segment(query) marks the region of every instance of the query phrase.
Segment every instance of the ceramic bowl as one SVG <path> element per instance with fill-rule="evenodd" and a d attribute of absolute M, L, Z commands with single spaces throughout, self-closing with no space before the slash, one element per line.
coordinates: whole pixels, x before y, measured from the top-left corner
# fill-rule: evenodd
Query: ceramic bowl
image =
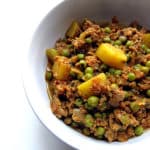
<path fill-rule="evenodd" d="M 121 22 L 125 23 L 129 23 L 134 20 L 136 20 L 146 27 L 150 26 L 149 14 L 150 6 L 150 0 L 87 0 L 64 0 L 58 4 L 58 5 L 51 9 L 44 19 L 40 23 L 33 36 L 30 47 L 27 51 L 26 54 L 23 76 L 25 91 L 31 105 L 34 111 L 38 117 L 47 128 L 60 139 L 66 143 L 77 149 L 84 149 L 82 150 L 92 149 L 96 150 L 100 149 L 107 150 L 109 149 L 114 150 L 140 148 L 144 146 L 148 145 L 149 140 L 150 136 L 150 132 L 146 131 L 143 135 L 135 138 L 133 138 L 126 142 L 121 143 L 117 142 L 108 143 L 108 142 L 97 140 L 83 135 L 71 128 L 66 125 L 61 121 L 55 117 L 50 108 L 50 104 L 49 99 L 47 94 L 46 83 L 44 77 L 47 61 L 45 54 L 45 49 L 53 46 L 57 39 L 64 36 L 66 30 L 73 20 L 80 20 L 84 18 L 88 18 L 93 20 L 100 21 L 111 20 L 112 16 L 117 16 Z"/>

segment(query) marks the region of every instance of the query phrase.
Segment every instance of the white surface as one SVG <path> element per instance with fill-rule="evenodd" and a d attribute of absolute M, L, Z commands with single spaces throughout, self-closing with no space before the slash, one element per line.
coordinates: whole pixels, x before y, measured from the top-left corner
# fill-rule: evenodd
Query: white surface
<path fill-rule="evenodd" d="M 43 14 L 49 11 L 47 10 L 52 6 L 54 1 L 46 0 L 17 0 L 9 1 L 5 0 L 0 2 L 0 56 L 0 150 L 71 150 L 71 148 L 65 144 L 62 143 L 45 128 L 34 115 L 26 99 L 22 85 L 21 74 L 21 56 L 23 51 L 30 40 L 32 31 L 35 29 L 42 17 L 39 13 Z"/>

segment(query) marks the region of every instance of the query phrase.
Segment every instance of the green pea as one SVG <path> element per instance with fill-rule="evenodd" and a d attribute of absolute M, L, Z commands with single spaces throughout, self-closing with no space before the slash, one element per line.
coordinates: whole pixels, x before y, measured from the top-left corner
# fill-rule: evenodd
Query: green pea
<path fill-rule="evenodd" d="M 62 51 L 62 55 L 66 57 L 69 57 L 70 53 L 68 49 L 63 49 Z"/>
<path fill-rule="evenodd" d="M 47 71 L 46 74 L 46 80 L 50 81 L 52 78 L 52 73 Z"/>
<path fill-rule="evenodd" d="M 87 64 L 85 60 L 80 60 L 79 63 L 81 66 L 85 68 Z"/>
<path fill-rule="evenodd" d="M 146 95 L 149 97 L 150 97 L 150 89 L 146 91 Z"/>
<path fill-rule="evenodd" d="M 140 106 L 135 102 L 131 102 L 130 105 L 130 107 L 133 112 L 137 112 L 140 108 Z"/>
<path fill-rule="evenodd" d="M 98 127 L 96 130 L 95 135 L 100 138 L 105 134 L 105 128 L 101 127 Z"/>
<path fill-rule="evenodd" d="M 99 99 L 99 98 L 95 96 L 90 96 L 92 97 L 89 97 L 87 101 L 88 105 L 92 107 L 96 107 L 98 105 Z"/>
<path fill-rule="evenodd" d="M 133 81 L 137 78 L 136 77 L 134 73 L 129 73 L 128 75 L 128 79 L 129 81 Z"/>
<path fill-rule="evenodd" d="M 140 70 L 146 74 L 149 72 L 149 68 L 145 66 L 141 66 Z"/>
<path fill-rule="evenodd" d="M 150 61 L 147 61 L 146 64 L 146 66 L 150 68 Z"/>
<path fill-rule="evenodd" d="M 141 64 L 137 64 L 133 67 L 137 70 L 141 70 L 140 69 L 142 65 Z"/>
<path fill-rule="evenodd" d="M 110 27 L 105 27 L 104 29 L 105 33 L 111 33 L 111 31 Z"/>
<path fill-rule="evenodd" d="M 84 58 L 84 54 L 78 54 L 77 56 L 79 60 L 85 59 Z"/>
<path fill-rule="evenodd" d="M 124 125 L 125 125 L 129 124 L 130 120 L 129 121 L 129 116 L 127 115 L 122 115 L 120 118 L 121 123 Z"/>
<path fill-rule="evenodd" d="M 85 39 L 85 42 L 89 44 L 93 43 L 92 42 L 92 39 L 89 37 Z"/>
<path fill-rule="evenodd" d="M 94 114 L 94 117 L 97 118 L 101 118 L 102 115 L 98 112 Z"/>
<path fill-rule="evenodd" d="M 115 42 L 114 40 L 114 45 L 117 45 L 119 46 L 123 43 L 119 40 L 116 40 Z"/>
<path fill-rule="evenodd" d="M 145 50 L 147 49 L 147 46 L 144 44 L 142 44 L 141 47 L 144 51 Z"/>
<path fill-rule="evenodd" d="M 83 79 L 88 80 L 94 76 L 90 73 L 86 73 L 83 78 Z"/>
<path fill-rule="evenodd" d="M 92 67 L 88 67 L 85 69 L 85 73 L 88 73 L 93 74 L 93 68 Z"/>
<path fill-rule="evenodd" d="M 103 40 L 104 42 L 109 43 L 111 42 L 111 39 L 109 37 L 105 37 Z"/>
<path fill-rule="evenodd" d="M 143 134 L 144 130 L 142 126 L 137 126 L 134 131 L 136 136 L 139 136 Z"/>
<path fill-rule="evenodd" d="M 146 54 L 150 54 L 150 49 L 148 47 L 146 50 Z"/>
<path fill-rule="evenodd" d="M 85 121 L 85 126 L 90 128 L 91 127 L 93 126 L 94 120 L 92 116 L 93 115 L 87 114 L 85 117 L 84 123 Z"/>
<path fill-rule="evenodd" d="M 110 74 L 114 74 L 115 70 L 116 69 L 110 68 L 109 71 Z"/>
<path fill-rule="evenodd" d="M 126 42 L 126 47 L 129 47 L 133 45 L 133 42 L 129 40 Z"/>
<path fill-rule="evenodd" d="M 122 73 L 122 71 L 120 70 L 115 70 L 114 73 L 114 75 L 121 75 Z"/>
<path fill-rule="evenodd" d="M 127 37 L 122 35 L 119 37 L 119 40 L 123 43 L 127 41 Z"/>
<path fill-rule="evenodd" d="M 78 98 L 77 100 L 76 98 L 75 104 L 78 108 L 79 107 L 81 106 L 83 102 L 82 99 Z"/>

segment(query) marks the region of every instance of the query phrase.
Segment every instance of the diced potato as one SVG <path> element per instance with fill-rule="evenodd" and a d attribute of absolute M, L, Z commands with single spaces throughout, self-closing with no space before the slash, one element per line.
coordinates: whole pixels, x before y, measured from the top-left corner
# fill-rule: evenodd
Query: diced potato
<path fill-rule="evenodd" d="M 66 34 L 67 37 L 71 37 L 72 38 L 80 31 L 80 27 L 78 22 L 77 21 L 73 21 L 71 25 L 67 31 Z"/>
<path fill-rule="evenodd" d="M 46 50 L 46 54 L 49 60 L 51 60 L 53 62 L 55 57 L 58 55 L 58 51 L 55 49 L 51 48 Z"/>
<path fill-rule="evenodd" d="M 101 84 L 105 84 L 106 82 L 106 75 L 104 73 L 100 73 L 100 74 L 82 83 L 77 87 L 79 95 L 84 97 L 88 97 L 93 95 L 94 94 L 94 90 L 93 92 L 92 87 L 95 82 L 95 81 L 99 83 L 99 86 Z"/>
<path fill-rule="evenodd" d="M 147 33 L 143 35 L 143 40 L 144 44 L 150 48 L 150 33 Z"/>
<path fill-rule="evenodd" d="M 127 57 L 124 52 L 120 49 L 115 47 L 110 44 L 106 43 L 102 43 L 98 48 L 96 52 L 97 57 L 101 60 L 106 64 L 109 66 L 116 68 L 120 68 L 119 69 L 123 68 L 123 65 L 124 67 L 126 60 L 127 62 Z"/>
<path fill-rule="evenodd" d="M 69 59 L 65 57 L 61 56 L 56 56 L 53 67 L 52 66 L 52 70 L 54 78 L 58 79 L 59 80 L 67 80 L 68 77 L 70 72 L 71 67 Z"/>

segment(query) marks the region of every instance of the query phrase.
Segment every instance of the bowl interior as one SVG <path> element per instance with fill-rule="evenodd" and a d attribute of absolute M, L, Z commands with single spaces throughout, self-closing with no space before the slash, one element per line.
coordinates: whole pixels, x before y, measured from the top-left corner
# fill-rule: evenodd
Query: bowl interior
<path fill-rule="evenodd" d="M 129 0 L 131 1 L 123 0 L 114 0 L 116 1 L 108 0 L 90 0 L 92 1 L 84 0 L 64 0 L 57 6 L 51 10 L 43 20 L 36 31 L 33 37 L 29 51 L 27 53 L 27 57 L 24 69 L 24 79 L 25 89 L 30 102 L 33 109 L 37 115 L 47 128 L 51 130 L 54 134 L 67 143 L 78 149 L 89 149 L 93 148 L 95 149 L 99 149 L 99 146 L 103 146 L 103 148 L 111 149 L 114 147 L 119 149 L 121 145 L 125 148 L 139 145 L 139 146 L 143 143 L 148 144 L 148 138 L 150 134 L 149 131 L 139 137 L 131 139 L 127 142 L 123 143 L 118 143 L 116 142 L 109 144 L 106 142 L 100 141 L 86 137 L 67 126 L 53 115 L 50 109 L 49 100 L 46 90 L 46 83 L 44 79 L 44 75 L 47 61 L 45 54 L 45 48 L 53 47 L 56 40 L 63 36 L 66 30 L 72 21 L 73 20 L 80 20 L 84 18 L 89 18 L 93 20 L 100 21 L 110 21 L 113 16 L 117 16 L 121 22 L 125 23 L 129 23 L 134 20 L 138 21 L 143 25 L 147 27 L 150 26 L 150 22 L 147 16 L 149 11 L 150 1 L 146 0 L 139 1 L 135 0 Z"/>

